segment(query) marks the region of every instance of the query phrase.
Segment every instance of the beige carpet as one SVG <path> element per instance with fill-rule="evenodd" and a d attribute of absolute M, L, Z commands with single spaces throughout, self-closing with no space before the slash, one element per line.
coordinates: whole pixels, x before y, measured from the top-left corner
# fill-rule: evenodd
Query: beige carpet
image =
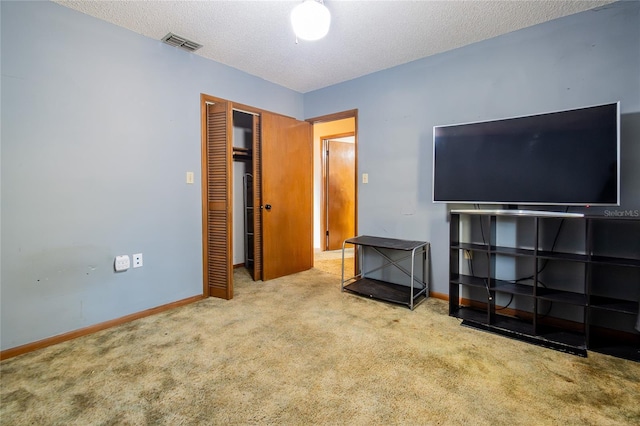
<path fill-rule="evenodd" d="M 241 425 L 254 424 L 313 425 L 640 425 L 640 364 L 591 352 L 585 359 L 459 326 L 459 321 L 447 315 L 447 303 L 431 298 L 414 311 L 340 292 L 340 280 L 334 265 L 319 263 L 313 270 L 267 282 L 252 282 L 243 268 L 236 271 L 234 300 L 210 299 L 1 362 L 0 422 L 4 425 Z"/>

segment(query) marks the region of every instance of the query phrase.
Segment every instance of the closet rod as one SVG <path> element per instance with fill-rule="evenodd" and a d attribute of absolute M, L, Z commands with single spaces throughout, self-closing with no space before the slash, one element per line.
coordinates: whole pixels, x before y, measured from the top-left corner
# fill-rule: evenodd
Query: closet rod
<path fill-rule="evenodd" d="M 247 111 L 236 108 L 232 108 L 233 111 L 241 112 L 244 113 L 256 116 L 257 116 L 261 115 L 258 113 Z"/>

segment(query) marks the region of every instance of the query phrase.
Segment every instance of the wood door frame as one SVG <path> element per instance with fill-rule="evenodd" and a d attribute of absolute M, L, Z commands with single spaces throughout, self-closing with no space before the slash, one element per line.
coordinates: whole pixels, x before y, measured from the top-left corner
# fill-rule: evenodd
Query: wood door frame
<path fill-rule="evenodd" d="M 358 235 L 358 109 L 353 109 L 311 118 L 307 119 L 312 125 L 320 123 L 340 120 L 350 118 L 354 118 L 354 147 L 355 155 L 354 162 L 355 184 L 354 217 L 354 226 L 355 234 Z M 321 232 L 322 232 L 321 237 L 326 234 L 326 229 L 325 220 L 322 219 L 322 215 L 326 213 L 321 213 Z M 324 193 L 320 196 L 324 198 Z M 323 226 L 325 229 L 322 231 Z"/>
<path fill-rule="evenodd" d="M 203 296 L 209 298 L 208 268 L 208 249 L 209 245 L 207 229 L 208 204 L 207 200 L 208 194 L 207 165 L 207 103 L 229 103 L 231 111 L 235 110 L 259 115 L 262 117 L 265 113 L 294 119 L 296 118 L 240 103 L 202 93 L 200 95 L 201 117 L 201 190 L 202 212 L 202 228 Z M 233 230 L 229 229 L 228 237 L 230 240 L 230 251 L 229 256 L 233 256 Z M 232 186 L 233 180 L 233 171 L 229 169 L 228 184 Z M 229 298 L 233 298 L 233 282 L 229 282 Z M 233 218 L 232 195 L 229 201 L 230 216 Z M 311 248 L 313 251 L 313 243 Z"/>
<path fill-rule="evenodd" d="M 320 219 L 321 223 L 320 230 L 320 235 L 324 242 L 321 246 L 321 251 L 326 251 L 328 245 L 326 240 L 327 226 L 328 194 L 327 181 L 328 177 L 324 175 L 327 171 L 328 161 L 326 152 L 324 142 L 346 137 L 354 137 L 354 155 L 355 153 L 355 139 L 356 133 L 354 128 L 354 131 L 324 136 L 320 136 L 321 164 L 322 171 L 321 198 L 321 212 Z M 354 170 L 356 165 L 356 159 L 354 156 Z M 354 183 L 357 188 L 357 179 Z"/>

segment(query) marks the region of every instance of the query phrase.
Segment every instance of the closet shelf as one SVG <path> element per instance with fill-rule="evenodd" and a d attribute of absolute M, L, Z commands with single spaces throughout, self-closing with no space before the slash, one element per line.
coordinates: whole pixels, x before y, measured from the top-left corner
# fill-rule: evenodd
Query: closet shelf
<path fill-rule="evenodd" d="M 252 159 L 252 150 L 248 148 L 245 148 L 233 147 L 233 158 L 236 160 L 248 160 Z"/>

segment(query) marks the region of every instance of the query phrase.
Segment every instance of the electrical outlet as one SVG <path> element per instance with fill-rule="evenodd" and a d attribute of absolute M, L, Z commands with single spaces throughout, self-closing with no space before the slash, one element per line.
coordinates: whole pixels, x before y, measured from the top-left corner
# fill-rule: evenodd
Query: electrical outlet
<path fill-rule="evenodd" d="M 128 255 L 119 255 L 115 257 L 114 265 L 115 271 L 119 272 L 126 271 L 130 266 L 130 259 Z"/>
<path fill-rule="evenodd" d="M 134 254 L 132 255 L 133 259 L 133 268 L 143 267 L 143 257 L 142 253 L 137 253 L 139 254 Z"/>

